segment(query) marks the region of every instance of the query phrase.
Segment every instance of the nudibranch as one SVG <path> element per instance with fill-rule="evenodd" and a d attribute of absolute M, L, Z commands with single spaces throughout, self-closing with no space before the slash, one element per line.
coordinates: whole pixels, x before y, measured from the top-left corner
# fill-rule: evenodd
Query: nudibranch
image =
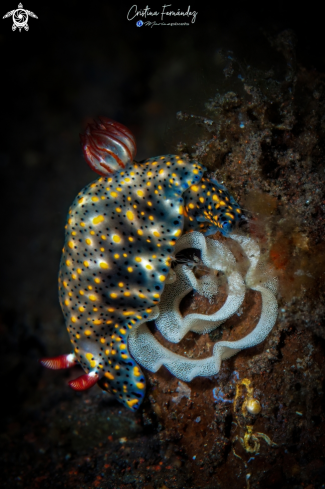
<path fill-rule="evenodd" d="M 136 153 L 135 138 L 124 125 L 103 117 L 89 125 L 81 138 L 84 155 L 87 162 L 94 171 L 100 174 L 100 178 L 87 186 L 79 193 L 70 208 L 66 228 L 66 233 L 59 274 L 59 290 L 60 302 L 73 349 L 71 354 L 40 360 L 43 365 L 51 369 L 66 368 L 79 363 L 86 373 L 69 384 L 74 390 L 84 390 L 98 383 L 105 390 L 114 393 L 119 401 L 132 410 L 136 410 L 142 402 L 145 392 L 145 379 L 138 364 L 130 354 L 128 340 L 131 332 L 147 321 L 157 318 L 159 314 L 159 303 L 171 265 L 171 260 L 177 240 L 184 233 L 200 231 L 207 235 L 220 231 L 223 235 L 228 235 L 242 214 L 239 206 L 225 188 L 215 180 L 208 177 L 206 170 L 198 161 L 174 155 L 160 156 L 138 163 L 133 161 Z"/>

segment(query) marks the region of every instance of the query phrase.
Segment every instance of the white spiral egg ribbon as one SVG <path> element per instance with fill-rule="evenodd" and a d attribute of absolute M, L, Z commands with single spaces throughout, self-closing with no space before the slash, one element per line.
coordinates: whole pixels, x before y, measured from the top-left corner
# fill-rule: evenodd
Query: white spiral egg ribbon
<path fill-rule="evenodd" d="M 192 359 L 177 354 L 162 346 L 144 323 L 132 332 L 129 337 L 129 346 L 131 354 L 138 363 L 150 371 L 155 372 L 163 365 L 176 377 L 183 381 L 191 381 L 194 377 L 215 375 L 219 372 L 221 361 L 232 356 L 241 350 L 261 343 L 267 336 L 272 329 L 276 321 L 278 308 L 275 295 L 277 290 L 277 280 L 270 268 L 261 273 L 260 268 L 260 249 L 257 243 L 251 238 L 233 234 L 228 236 L 239 244 L 243 253 L 248 258 L 249 267 L 243 279 L 236 259 L 225 243 L 204 237 L 200 232 L 193 232 L 180 237 L 175 246 L 175 254 L 189 248 L 194 248 L 200 251 L 202 264 L 212 270 L 222 272 L 226 277 L 228 284 L 228 297 L 220 309 L 211 315 L 192 313 L 183 318 L 179 307 L 182 299 L 190 292 L 194 290 L 207 297 L 211 296 L 213 290 L 216 294 L 218 290 L 218 281 L 212 274 L 208 280 L 204 277 L 200 279 L 196 278 L 191 268 L 186 265 L 177 265 L 172 272 L 177 275 L 165 287 L 159 306 L 159 314 L 156 320 L 157 328 L 166 339 L 173 343 L 178 343 L 190 331 L 203 334 L 211 331 L 237 312 L 244 300 L 246 290 L 251 289 L 260 293 L 262 301 L 261 315 L 255 328 L 247 336 L 236 341 L 220 341 L 215 343 L 212 356 L 204 359 Z"/>

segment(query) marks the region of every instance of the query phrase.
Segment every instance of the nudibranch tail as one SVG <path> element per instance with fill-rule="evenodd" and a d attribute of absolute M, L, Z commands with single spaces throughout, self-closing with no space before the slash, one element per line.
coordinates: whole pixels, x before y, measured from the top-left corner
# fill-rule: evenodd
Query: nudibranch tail
<path fill-rule="evenodd" d="M 133 411 L 137 410 L 142 402 L 146 391 L 146 382 L 143 374 L 136 361 L 124 350 L 123 350 L 118 362 L 115 366 L 115 371 L 111 372 L 105 372 L 104 376 L 100 378 L 98 384 L 103 390 L 114 394 L 116 397 L 124 406 Z M 128 356 L 128 361 L 122 358 Z"/>
<path fill-rule="evenodd" d="M 136 146 L 135 139 L 131 131 L 123 125 L 106 117 L 100 117 L 99 119 L 88 125 L 84 135 L 80 135 L 83 152 L 87 163 L 95 172 L 105 177 L 109 176 L 113 173 L 122 169 L 129 163 L 133 161 L 136 153 Z"/>
<path fill-rule="evenodd" d="M 74 354 L 65 354 L 56 357 L 44 358 L 40 359 L 40 361 L 41 365 L 49 369 L 55 370 L 66 369 L 75 366 L 78 362 Z"/>

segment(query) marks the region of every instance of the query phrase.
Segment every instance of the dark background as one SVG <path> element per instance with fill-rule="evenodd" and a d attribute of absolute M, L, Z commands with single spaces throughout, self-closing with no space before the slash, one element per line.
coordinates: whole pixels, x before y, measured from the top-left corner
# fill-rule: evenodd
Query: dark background
<path fill-rule="evenodd" d="M 79 135 L 92 118 L 103 115 L 122 122 L 134 132 L 138 145 L 137 159 L 174 152 L 178 141 L 194 144 L 201 132 L 194 124 L 176 121 L 176 113 L 180 110 L 204 116 L 204 104 L 219 91 L 232 88 L 223 75 L 224 61 L 218 54 L 218 50 L 230 51 L 244 69 L 249 65 L 266 70 L 273 67 L 281 76 L 284 65 L 283 57 L 270 46 L 269 37 L 289 28 L 295 31 L 297 62 L 312 70 L 325 71 L 323 18 L 318 8 L 308 2 L 301 11 L 298 3 L 290 5 L 279 1 L 255 4 L 248 2 L 233 3 L 215 2 L 213 8 L 202 2 L 190 1 L 191 9 L 198 12 L 196 22 L 185 27 L 136 27 L 136 20 L 127 21 L 127 12 L 134 2 L 123 2 L 122 7 L 107 1 L 82 4 L 78 1 L 37 3 L 25 0 L 23 6 L 37 15 L 38 19 L 29 18 L 29 32 L 12 31 L 12 18 L 0 20 L 1 98 L 0 135 L 1 227 L 1 285 L 0 298 L 2 373 L 2 431 L 10 438 L 11 428 L 26 419 L 31 409 L 39 417 L 42 394 L 35 397 L 35 391 L 44 375 L 37 363 L 39 356 L 56 355 L 69 351 L 69 344 L 57 297 L 57 275 L 68 207 L 79 190 L 95 177 L 83 159 L 79 143 Z M 1 17 L 17 6 L 18 0 L 1 1 Z M 137 5 L 142 9 L 148 4 L 152 10 L 160 9 L 163 2 L 142 2 Z M 188 4 L 173 1 L 171 9 L 186 9 Z M 62 381 L 53 376 L 47 378 L 62 390 Z"/>

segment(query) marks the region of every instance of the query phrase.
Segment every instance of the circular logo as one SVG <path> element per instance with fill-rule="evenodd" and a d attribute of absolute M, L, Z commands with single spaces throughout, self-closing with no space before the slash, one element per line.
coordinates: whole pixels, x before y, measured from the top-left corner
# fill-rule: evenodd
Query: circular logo
<path fill-rule="evenodd" d="M 141 27 L 143 25 L 143 21 L 142 20 L 138 20 L 140 21 L 137 21 L 136 25 L 138 26 L 136 27 Z"/>
<path fill-rule="evenodd" d="M 25 26 L 27 24 L 28 20 L 28 16 L 27 12 L 23 9 L 18 9 L 14 12 L 13 17 L 13 21 L 16 26 L 16 27 L 21 28 Z"/>

